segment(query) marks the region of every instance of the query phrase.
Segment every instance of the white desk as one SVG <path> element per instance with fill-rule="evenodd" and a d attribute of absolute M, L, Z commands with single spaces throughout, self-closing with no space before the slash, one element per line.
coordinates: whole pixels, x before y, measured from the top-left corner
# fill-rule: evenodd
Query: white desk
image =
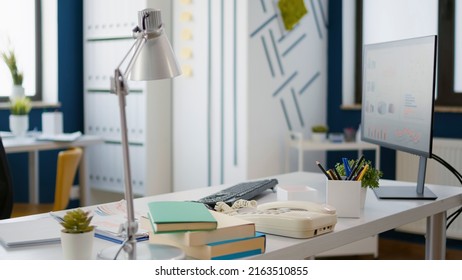
<path fill-rule="evenodd" d="M 339 218 L 333 232 L 308 239 L 295 239 L 267 234 L 267 249 L 265 254 L 250 257 L 254 259 L 301 259 L 311 256 L 390 230 L 407 223 L 427 217 L 428 224 L 427 228 L 426 259 L 444 259 L 446 250 L 445 241 L 445 210 L 462 205 L 462 189 L 454 187 L 427 185 L 438 197 L 436 201 L 422 200 L 378 200 L 373 192 L 368 192 L 365 207 L 360 218 Z M 0 245 L 0 259 L 62 259 L 60 243 L 51 245 L 35 246 L 7 250 Z M 155 196 L 136 199 L 135 204 L 136 211 L 147 212 L 147 202 L 155 200 L 195 200 L 228 186 L 217 186 Z M 321 193 L 325 193 L 325 177 L 318 173 L 299 172 L 276 176 L 280 184 L 307 184 L 318 189 Z M 94 255 L 102 249 L 114 245 L 114 243 L 95 238 Z M 276 194 L 268 190 L 264 195 L 257 199 L 259 203 L 276 200 Z M 4 223 L 35 218 L 39 215 L 0 221 L 0 223 Z M 396 185 L 400 182 L 384 180 L 381 185 Z"/>
<path fill-rule="evenodd" d="M 302 172 L 303 170 L 304 157 L 303 156 L 304 151 L 343 151 L 354 150 L 358 151 L 358 159 L 364 150 L 375 150 L 375 167 L 380 170 L 380 146 L 364 142 L 349 142 L 335 143 L 327 141 L 323 142 L 315 142 L 308 139 L 304 139 L 302 134 L 295 132 L 290 133 L 287 141 L 286 154 L 286 172 L 289 172 L 289 154 L 290 148 L 295 148 L 298 153 L 298 171 Z"/>
<path fill-rule="evenodd" d="M 87 146 L 103 143 L 103 139 L 101 137 L 90 135 L 83 135 L 76 140 L 71 142 L 38 141 L 33 137 L 7 137 L 2 139 L 6 153 L 15 153 L 26 152 L 28 153 L 29 181 L 29 201 L 33 203 L 39 203 L 39 151 L 65 149 L 71 147 L 80 147 L 84 148 Z M 79 169 L 80 197 L 81 205 L 87 205 L 89 200 L 88 198 L 87 169 L 85 150 L 84 151 Z"/>

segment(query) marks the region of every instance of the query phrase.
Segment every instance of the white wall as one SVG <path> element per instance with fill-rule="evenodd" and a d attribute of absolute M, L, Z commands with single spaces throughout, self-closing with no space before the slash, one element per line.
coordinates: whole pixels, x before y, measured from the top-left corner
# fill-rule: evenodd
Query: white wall
<path fill-rule="evenodd" d="M 284 147 L 289 128 L 309 135 L 311 125 L 326 122 L 327 72 L 327 0 L 304 2 L 309 11 L 295 30 L 286 33 L 281 31 L 273 1 L 249 1 L 245 0 L 227 1 L 178 1 L 174 1 L 174 50 L 180 57 L 180 62 L 187 75 L 174 80 L 174 191 L 209 185 L 235 182 L 284 172 Z"/>

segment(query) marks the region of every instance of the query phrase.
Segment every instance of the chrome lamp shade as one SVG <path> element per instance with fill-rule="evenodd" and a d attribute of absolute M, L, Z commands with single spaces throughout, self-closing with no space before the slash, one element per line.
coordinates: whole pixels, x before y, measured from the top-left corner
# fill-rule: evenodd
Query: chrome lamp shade
<path fill-rule="evenodd" d="M 163 32 L 159 37 L 151 39 L 145 42 L 144 46 L 135 62 L 131 71 L 129 74 L 129 80 L 146 81 L 163 79 L 176 77 L 181 74 L 181 73 L 171 46 L 167 38 Z"/>

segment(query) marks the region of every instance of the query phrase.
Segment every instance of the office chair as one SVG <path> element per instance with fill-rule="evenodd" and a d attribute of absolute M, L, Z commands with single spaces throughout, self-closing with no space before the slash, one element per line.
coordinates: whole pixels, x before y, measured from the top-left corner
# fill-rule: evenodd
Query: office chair
<path fill-rule="evenodd" d="M 81 148 L 75 147 L 59 152 L 57 166 L 55 190 L 55 196 L 54 203 L 48 204 L 39 204 L 17 203 L 13 205 L 12 217 L 16 217 L 41 213 L 64 210 L 67 208 L 70 198 L 71 189 L 74 181 L 83 152 Z"/>
<path fill-rule="evenodd" d="M 3 144 L 2 138 L 0 136 L 0 219 L 6 219 L 10 218 L 12 212 L 13 200 L 13 189 L 12 180 L 6 153 Z"/>

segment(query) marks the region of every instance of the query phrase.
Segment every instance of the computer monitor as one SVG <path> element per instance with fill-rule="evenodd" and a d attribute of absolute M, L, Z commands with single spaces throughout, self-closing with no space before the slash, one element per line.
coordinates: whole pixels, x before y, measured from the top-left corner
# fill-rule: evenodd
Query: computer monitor
<path fill-rule="evenodd" d="M 367 142 L 374 143 L 384 147 L 414 154 L 419 156 L 419 167 L 416 187 L 402 186 L 383 186 L 374 190 L 378 198 L 419 199 L 435 199 L 436 197 L 429 189 L 424 187 L 427 160 L 432 154 L 432 139 L 435 90 L 436 60 L 437 52 L 437 35 L 389 42 L 363 45 L 363 57 L 361 139 Z"/>

